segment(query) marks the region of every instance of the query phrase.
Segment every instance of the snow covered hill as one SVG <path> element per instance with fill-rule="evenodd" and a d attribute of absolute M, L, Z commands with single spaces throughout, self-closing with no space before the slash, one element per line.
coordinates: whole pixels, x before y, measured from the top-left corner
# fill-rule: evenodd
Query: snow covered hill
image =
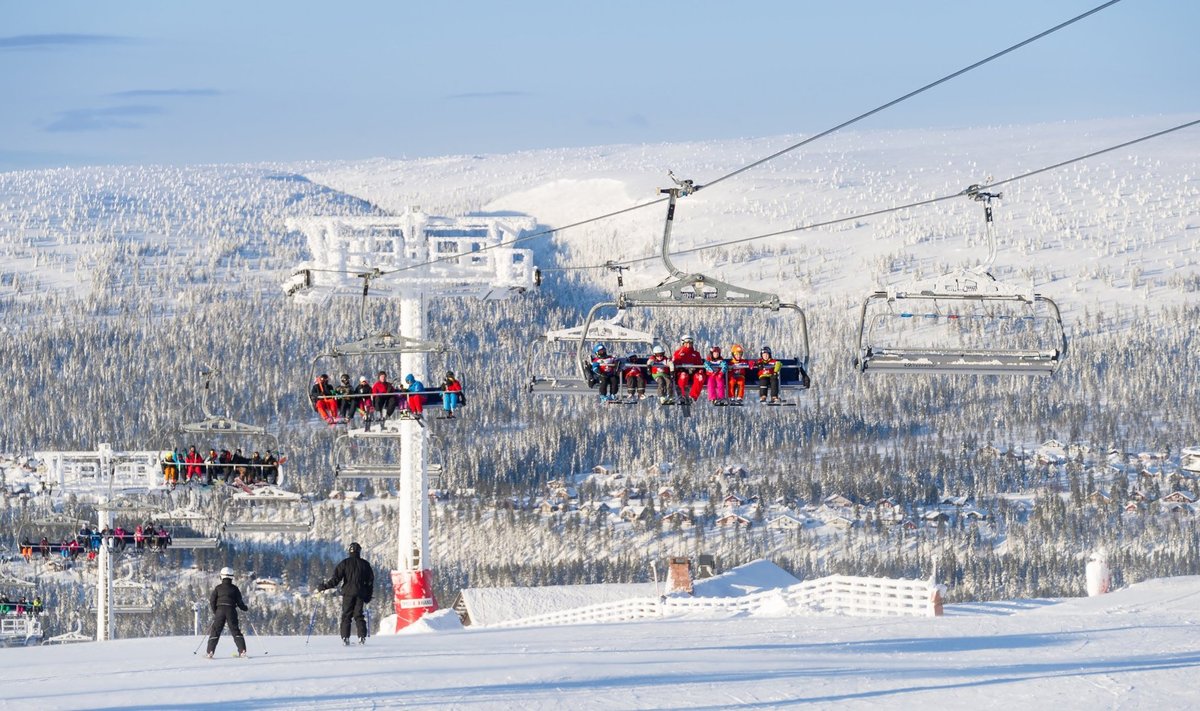
<path fill-rule="evenodd" d="M 818 708 L 1011 708 L 1015 700 L 1058 709 L 1192 707 L 1200 661 L 1195 631 L 1200 622 L 1200 577 L 1151 580 L 1095 599 L 1023 600 L 947 607 L 946 617 L 869 619 L 820 616 L 668 620 L 622 624 L 505 630 L 471 629 L 371 638 L 366 647 L 343 648 L 324 619 L 313 636 L 248 637 L 251 660 L 193 656 L 199 638 L 177 637 L 0 650 L 0 704 L 6 708 L 71 709 L 188 709 L 250 707 L 261 709 L 472 708 L 566 709 L 767 708 L 808 705 Z M 226 636 L 217 654 L 231 654 L 232 644 Z"/>
<path fill-rule="evenodd" d="M 1087 310 L 1194 303 L 1200 271 L 1200 221 L 1191 209 L 1200 191 L 1200 129 L 1193 128 L 1006 185 L 995 213 L 1000 251 L 994 272 L 998 277 L 1028 282 L 1061 301 L 1068 319 Z M 675 247 L 686 249 L 843 218 L 959 192 L 969 185 L 1008 179 L 1156 132 L 1183 121 L 1161 116 L 1119 120 L 938 130 L 847 132 L 816 142 L 684 199 L 676 212 Z M 657 188 L 670 186 L 667 169 L 702 184 L 802 140 L 799 135 L 687 144 L 615 146 L 309 166 L 302 171 L 312 180 L 394 211 L 418 204 L 427 212 L 521 212 L 553 228 L 657 199 Z M 801 304 L 854 304 L 874 288 L 955 266 L 972 266 L 985 258 L 983 207 L 965 197 L 923 207 L 701 252 L 681 258 L 681 269 L 712 269 L 720 279 L 772 289 Z M 556 234 L 557 266 L 579 267 L 655 255 L 665 208 L 659 205 Z M 666 273 L 659 261 L 636 264 L 625 284 L 633 287 L 655 285 Z M 608 290 L 614 286 L 612 275 L 600 270 L 590 274 Z"/>

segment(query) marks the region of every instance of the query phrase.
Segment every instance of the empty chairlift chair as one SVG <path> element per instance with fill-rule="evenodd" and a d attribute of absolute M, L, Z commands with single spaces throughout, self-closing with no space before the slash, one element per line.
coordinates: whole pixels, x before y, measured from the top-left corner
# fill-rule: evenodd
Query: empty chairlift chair
<path fill-rule="evenodd" d="M 1060 367 L 1067 354 L 1066 335 L 1056 302 L 1027 288 L 998 281 L 987 272 L 996 253 L 992 228 L 991 200 L 1000 197 L 971 187 L 964 193 L 984 203 L 990 251 L 987 262 L 970 270 L 959 270 L 931 279 L 915 281 L 875 292 L 866 298 L 862 306 L 856 367 L 862 373 L 915 373 L 997 375 L 1050 375 Z"/>

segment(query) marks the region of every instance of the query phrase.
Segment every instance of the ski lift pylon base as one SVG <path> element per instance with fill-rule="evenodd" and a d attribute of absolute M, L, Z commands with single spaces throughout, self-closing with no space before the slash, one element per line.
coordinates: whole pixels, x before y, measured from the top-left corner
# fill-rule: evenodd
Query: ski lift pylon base
<path fill-rule="evenodd" d="M 438 610 L 433 590 L 431 570 L 423 570 L 403 571 L 393 570 L 391 574 L 394 593 L 394 605 L 396 616 L 396 631 L 398 632 L 428 614 Z"/>

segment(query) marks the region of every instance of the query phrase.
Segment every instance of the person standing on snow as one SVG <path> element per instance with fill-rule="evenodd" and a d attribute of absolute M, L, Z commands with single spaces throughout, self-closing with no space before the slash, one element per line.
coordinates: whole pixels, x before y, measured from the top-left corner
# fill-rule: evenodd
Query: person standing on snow
<path fill-rule="evenodd" d="M 318 593 L 342 585 L 342 611 L 340 621 L 340 635 L 344 645 L 348 645 L 352 618 L 355 623 L 359 644 L 366 644 L 367 630 L 363 611 L 364 605 L 370 602 L 373 596 L 374 574 L 371 564 L 361 557 L 361 547 L 359 543 L 353 542 L 348 545 L 348 556 L 337 565 L 331 578 L 318 586 Z"/>
<path fill-rule="evenodd" d="M 248 611 L 240 590 L 233 582 L 234 571 L 230 568 L 225 567 L 220 570 L 221 581 L 214 589 L 210 598 L 210 606 L 215 616 L 209 630 L 206 656 L 212 659 L 220 636 L 227 623 L 240 656 L 247 656 L 245 640 L 239 626 L 238 610 Z"/>

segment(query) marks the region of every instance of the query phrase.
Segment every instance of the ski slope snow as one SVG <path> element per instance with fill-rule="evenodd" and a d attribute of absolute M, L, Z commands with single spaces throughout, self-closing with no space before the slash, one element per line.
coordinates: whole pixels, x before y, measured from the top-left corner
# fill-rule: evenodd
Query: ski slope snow
<path fill-rule="evenodd" d="M 1152 580 L 1096 598 L 1011 601 L 948 606 L 945 617 L 868 619 L 827 616 L 749 616 L 565 627 L 439 630 L 423 625 L 424 633 L 372 637 L 366 646 L 342 647 L 325 619 L 313 637 L 247 637 L 252 659 L 192 655 L 200 638 L 176 637 L 0 650 L 0 707 L 18 709 L 323 709 L 404 708 L 638 709 L 819 708 L 1011 708 L 1014 703 L 1035 703 L 1038 709 L 1193 708 L 1196 681 L 1200 676 L 1200 576 Z M 217 655 L 232 655 L 232 641 L 223 637 Z"/>

